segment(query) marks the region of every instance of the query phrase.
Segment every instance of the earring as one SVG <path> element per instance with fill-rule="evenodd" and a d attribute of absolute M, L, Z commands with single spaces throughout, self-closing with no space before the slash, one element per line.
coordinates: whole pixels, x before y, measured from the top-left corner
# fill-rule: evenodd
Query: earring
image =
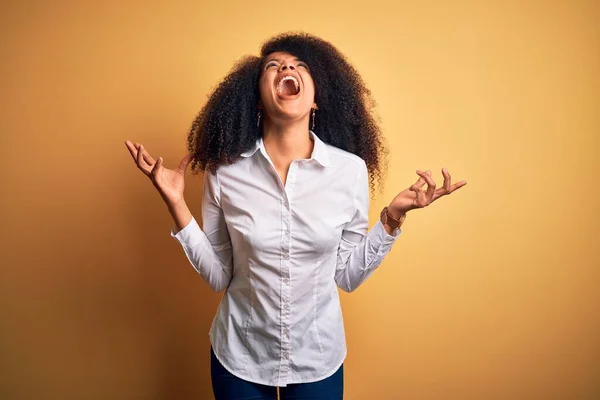
<path fill-rule="evenodd" d="M 314 130 L 315 122 L 315 116 L 316 110 L 314 107 L 312 110 L 312 125 L 311 130 Z"/>
<path fill-rule="evenodd" d="M 261 126 L 260 125 L 261 112 L 262 111 L 258 110 L 258 114 L 257 127 Z"/>

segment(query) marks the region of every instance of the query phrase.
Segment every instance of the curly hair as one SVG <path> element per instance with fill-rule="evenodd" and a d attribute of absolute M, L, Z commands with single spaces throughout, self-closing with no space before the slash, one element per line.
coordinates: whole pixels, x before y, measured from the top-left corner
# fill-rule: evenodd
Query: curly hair
<path fill-rule="evenodd" d="M 262 65 L 269 54 L 276 51 L 286 52 L 304 61 L 309 65 L 315 88 L 315 101 L 318 106 L 314 131 L 323 142 L 357 155 L 365 161 L 369 172 L 370 187 L 373 192 L 377 182 L 382 188 L 384 172 L 387 167 L 387 151 L 374 109 L 376 104 L 358 72 L 340 51 L 324 40 L 304 32 L 288 32 L 274 36 L 262 44 L 259 56 L 244 56 L 236 62 L 232 69 L 208 96 L 208 100 L 194 120 L 188 135 L 188 150 L 193 156 L 190 169 L 195 173 L 207 170 L 214 174 L 220 165 L 233 163 L 239 159 L 242 153 L 251 148 L 262 135 L 262 124 L 258 127 L 259 81 Z"/>

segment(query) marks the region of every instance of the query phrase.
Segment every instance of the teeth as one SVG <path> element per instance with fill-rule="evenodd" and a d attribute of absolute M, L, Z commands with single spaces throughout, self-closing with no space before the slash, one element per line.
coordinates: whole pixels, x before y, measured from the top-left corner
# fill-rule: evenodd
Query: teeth
<path fill-rule="evenodd" d="M 298 91 L 299 87 L 299 84 L 296 78 L 288 75 L 289 76 L 286 76 L 279 81 L 277 88 L 278 93 L 282 94 L 283 84 L 288 80 L 292 80 L 294 83 L 296 91 Z"/>

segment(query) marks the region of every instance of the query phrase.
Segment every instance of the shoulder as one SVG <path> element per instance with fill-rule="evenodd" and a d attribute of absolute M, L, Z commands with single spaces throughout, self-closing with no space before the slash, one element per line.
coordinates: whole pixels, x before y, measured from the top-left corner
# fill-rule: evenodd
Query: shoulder
<path fill-rule="evenodd" d="M 360 172 L 362 169 L 366 169 L 366 164 L 364 160 L 355 154 L 331 145 L 326 143 L 327 151 L 328 151 L 331 163 L 336 167 L 341 168 L 350 169 L 356 172 Z"/>
<path fill-rule="evenodd" d="M 369 175 L 367 165 L 364 159 L 355 154 L 331 145 L 327 144 L 327 148 L 334 171 L 334 177 L 346 186 L 348 195 L 353 197 L 354 208 L 361 207 L 369 202 Z"/>
<path fill-rule="evenodd" d="M 222 177 L 227 177 L 233 175 L 238 175 L 251 168 L 252 157 L 244 158 L 246 157 L 241 157 L 230 163 L 225 163 L 218 165 L 216 171 L 216 175 L 219 179 Z"/>
<path fill-rule="evenodd" d="M 327 148 L 334 175 L 338 177 L 346 177 L 342 180 L 353 187 L 359 186 L 361 188 L 368 179 L 368 169 L 365 160 L 355 154 L 331 145 L 327 144 Z"/>

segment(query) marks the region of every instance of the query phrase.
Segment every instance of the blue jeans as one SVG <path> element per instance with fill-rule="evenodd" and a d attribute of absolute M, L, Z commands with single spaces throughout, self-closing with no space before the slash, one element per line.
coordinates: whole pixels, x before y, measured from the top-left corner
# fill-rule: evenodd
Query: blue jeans
<path fill-rule="evenodd" d="M 211 346 L 211 376 L 213 391 L 216 400 L 277 400 L 277 388 L 274 386 L 269 386 L 255 383 L 244 380 L 233 375 L 223 367 L 216 357 Z M 343 364 L 333 375 L 320 381 L 308 383 L 292 384 L 280 388 L 280 400 L 343 400 Z"/>

